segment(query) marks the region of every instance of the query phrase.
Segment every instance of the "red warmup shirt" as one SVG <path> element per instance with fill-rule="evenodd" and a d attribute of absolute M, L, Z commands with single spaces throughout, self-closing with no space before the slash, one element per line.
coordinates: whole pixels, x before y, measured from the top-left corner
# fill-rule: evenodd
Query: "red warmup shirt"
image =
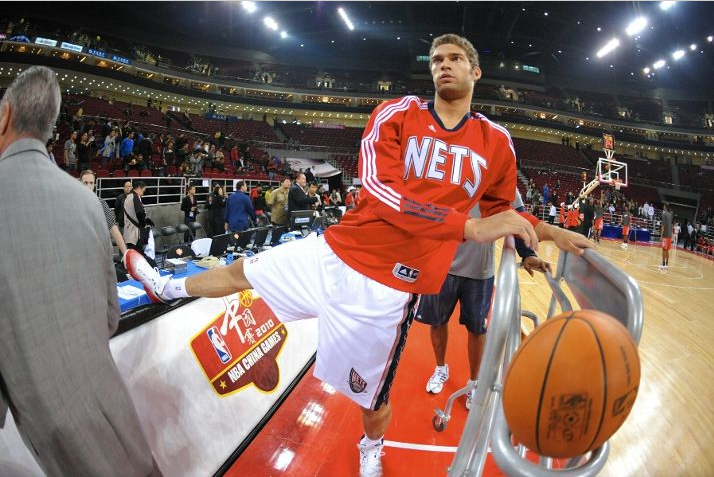
<path fill-rule="evenodd" d="M 569 227 L 577 227 L 579 224 L 578 215 L 579 217 L 578 211 L 575 209 L 570 209 L 567 214 L 566 223 L 568 228 Z"/>
<path fill-rule="evenodd" d="M 514 148 L 509 133 L 480 114 L 470 113 L 452 130 L 445 129 L 433 109 L 433 103 L 411 96 L 382 103 L 373 111 L 362 138 L 359 159 L 359 175 L 362 187 L 357 207 L 347 212 L 339 224 L 328 228 L 324 234 L 327 242 L 338 257 L 358 272 L 392 288 L 412 293 L 434 294 L 439 292 L 459 244 L 463 241 L 464 226 L 471 208 L 478 202 L 483 218 L 510 209 L 516 189 L 516 168 Z M 535 225 L 539 221 L 528 213 L 525 217 Z"/>

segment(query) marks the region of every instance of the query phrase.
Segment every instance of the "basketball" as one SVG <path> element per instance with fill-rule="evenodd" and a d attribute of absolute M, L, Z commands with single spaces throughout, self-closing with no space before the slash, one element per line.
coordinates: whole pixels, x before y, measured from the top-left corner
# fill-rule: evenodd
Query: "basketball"
<path fill-rule="evenodd" d="M 252 376 L 252 380 L 255 386 L 262 391 L 269 392 L 275 389 L 279 381 L 279 369 L 274 357 L 270 355 L 266 355 L 257 361 L 251 368 Z"/>
<path fill-rule="evenodd" d="M 638 390 L 640 378 L 640 364 L 636 346 L 626 328 L 610 315 L 594 310 L 579 310 L 554 316 L 535 329 L 521 345 L 510 363 L 504 383 L 503 402 L 505 417 L 515 439 L 540 455 L 559 458 L 575 457 L 598 448 L 615 433 L 625 420 L 633 406 Z"/>

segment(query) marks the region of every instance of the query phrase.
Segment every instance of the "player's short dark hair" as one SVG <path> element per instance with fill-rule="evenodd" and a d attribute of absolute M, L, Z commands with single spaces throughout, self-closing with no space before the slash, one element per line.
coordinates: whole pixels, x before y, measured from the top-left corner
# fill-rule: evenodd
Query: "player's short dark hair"
<path fill-rule="evenodd" d="M 133 189 L 141 189 L 146 187 L 146 183 L 143 181 L 138 181 L 133 183 Z"/>
<path fill-rule="evenodd" d="M 433 39 L 429 53 L 431 67 L 431 58 L 436 48 L 445 44 L 453 44 L 463 49 L 473 69 L 480 66 L 478 52 L 469 40 L 456 34 L 444 34 Z"/>

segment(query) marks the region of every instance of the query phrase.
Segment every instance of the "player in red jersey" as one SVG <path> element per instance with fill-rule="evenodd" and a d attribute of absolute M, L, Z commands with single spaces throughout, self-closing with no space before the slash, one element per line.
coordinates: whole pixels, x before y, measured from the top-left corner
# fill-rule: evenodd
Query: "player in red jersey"
<path fill-rule="evenodd" d="M 474 84 L 481 76 L 476 50 L 468 40 L 453 34 L 435 38 L 430 51 L 430 67 L 436 91 L 434 102 L 412 96 L 386 101 L 373 110 L 360 145 L 359 176 L 363 185 L 358 206 L 345 215 L 340 224 L 331 226 L 322 237 L 311 236 L 185 279 L 162 278 L 138 255 L 130 252 L 124 260 L 131 275 L 143 282 L 151 299 L 163 301 L 189 296 L 218 297 L 254 287 L 282 322 L 318 316 L 319 334 L 315 375 L 360 405 L 365 434 L 359 444 L 361 476 L 381 475 L 383 437 L 391 417 L 389 392 L 420 294 L 438 293 L 459 244 L 465 240 L 487 243 L 509 234 L 522 238 L 528 247 L 535 249 L 539 240 L 553 240 L 560 249 L 579 254 L 592 246 L 585 236 L 545 224 L 529 214 L 514 212 L 511 207 L 516 188 L 516 157 L 509 133 L 480 114 L 470 112 Z M 318 269 L 319 279 L 304 281 L 304 269 Z M 470 218 L 469 211 L 478 201 L 482 218 Z"/>

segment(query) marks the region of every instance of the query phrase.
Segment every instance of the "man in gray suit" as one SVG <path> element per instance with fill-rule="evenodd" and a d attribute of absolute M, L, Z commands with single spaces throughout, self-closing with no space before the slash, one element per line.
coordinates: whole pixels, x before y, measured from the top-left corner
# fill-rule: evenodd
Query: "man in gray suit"
<path fill-rule="evenodd" d="M 0 428 L 4 424 L 8 406 L 26 445 L 47 475 L 116 476 L 136 476 L 159 475 L 132 401 L 110 353 L 108 340 L 118 326 L 119 311 L 111 244 L 101 206 L 91 192 L 48 160 L 45 145 L 59 112 L 61 97 L 55 73 L 48 68 L 33 66 L 19 75 L 8 88 L 0 104 L 0 189 L 5 200 L 0 201 L 0 214 L 5 225 L 0 228 L 0 348 Z"/>

